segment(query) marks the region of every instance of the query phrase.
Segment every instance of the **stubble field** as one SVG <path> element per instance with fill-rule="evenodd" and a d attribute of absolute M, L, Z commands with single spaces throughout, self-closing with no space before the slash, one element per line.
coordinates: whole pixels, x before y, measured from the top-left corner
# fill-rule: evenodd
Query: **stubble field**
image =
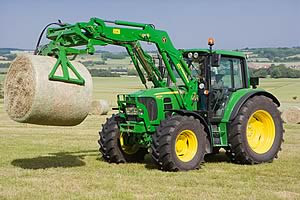
<path fill-rule="evenodd" d="M 103 161 L 98 151 L 98 132 L 102 124 L 108 116 L 99 116 L 91 115 L 81 124 L 75 127 L 62 127 L 40 126 L 16 123 L 10 120 L 3 109 L 3 101 L 0 99 L 0 199 L 300 199 L 300 125 L 284 125 L 285 130 L 283 150 L 279 155 L 279 159 L 272 163 L 252 166 L 231 164 L 223 154 L 210 158 L 200 170 L 174 173 L 160 171 L 154 167 L 148 155 L 144 163 L 117 164 L 109 164 Z M 111 106 L 115 106 L 117 93 L 127 93 L 142 88 L 138 78 L 94 78 L 94 99 L 107 99 Z M 261 86 L 277 96 L 285 107 L 293 105 L 300 105 L 300 79 L 265 79 L 261 81 Z M 296 101 L 292 98 L 297 96 Z"/>

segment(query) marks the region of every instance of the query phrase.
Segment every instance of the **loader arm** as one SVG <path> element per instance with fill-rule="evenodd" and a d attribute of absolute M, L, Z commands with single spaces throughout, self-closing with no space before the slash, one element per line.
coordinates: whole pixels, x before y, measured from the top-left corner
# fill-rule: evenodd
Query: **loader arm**
<path fill-rule="evenodd" d="M 152 81 L 155 87 L 163 87 L 167 84 L 160 73 L 159 69 L 154 64 L 150 55 L 145 52 L 138 41 L 143 41 L 155 44 L 162 58 L 172 82 L 176 85 L 176 77 L 173 69 L 175 69 L 179 75 L 188 90 L 193 86 L 189 84 L 191 79 L 189 79 L 191 73 L 187 65 L 183 59 L 181 52 L 174 47 L 168 35 L 165 31 L 155 29 L 154 25 L 122 21 L 107 21 L 96 18 L 91 18 L 89 22 L 81 22 L 73 24 L 63 24 L 58 27 L 47 29 L 47 38 L 51 40 L 51 42 L 40 50 L 39 54 L 44 55 L 54 56 L 58 57 L 58 61 L 49 76 L 51 80 L 61 81 L 78 84 L 84 84 L 84 81 L 69 61 L 67 57 L 69 55 L 86 54 L 93 54 L 95 50 L 94 46 L 98 45 L 102 46 L 109 45 L 116 45 L 125 47 L 138 73 L 143 84 L 146 85 L 146 79 L 139 65 L 139 62 L 146 73 L 147 79 L 148 81 Z M 62 66 L 63 75 L 62 77 L 54 76 L 58 66 Z M 67 71 L 69 67 L 79 80 L 71 79 Z M 85 49 L 78 49 L 74 47 L 81 47 L 85 45 Z M 111 24 L 114 26 L 109 26 L 106 24 Z"/>

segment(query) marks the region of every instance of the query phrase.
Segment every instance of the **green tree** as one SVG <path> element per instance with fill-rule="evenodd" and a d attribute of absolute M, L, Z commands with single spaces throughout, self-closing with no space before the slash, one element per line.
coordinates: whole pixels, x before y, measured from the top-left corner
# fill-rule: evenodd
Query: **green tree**
<path fill-rule="evenodd" d="M 261 69 L 257 69 L 254 73 L 255 78 L 256 77 L 265 78 L 268 76 L 268 70 L 264 68 L 259 68 Z"/>
<path fill-rule="evenodd" d="M 0 63 L 0 68 L 8 68 L 10 64 L 11 63 Z"/>
<path fill-rule="evenodd" d="M 3 85 L 0 81 L 0 99 L 3 99 L 4 97 Z"/>
<path fill-rule="evenodd" d="M 271 77 L 274 78 L 282 78 L 282 73 L 280 69 L 280 68 L 277 67 L 273 69 L 270 73 Z"/>

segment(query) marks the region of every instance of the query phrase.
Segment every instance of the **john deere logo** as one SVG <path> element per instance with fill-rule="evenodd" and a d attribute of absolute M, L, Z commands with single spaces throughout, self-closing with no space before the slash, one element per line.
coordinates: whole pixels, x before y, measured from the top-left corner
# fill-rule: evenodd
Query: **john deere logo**
<path fill-rule="evenodd" d="M 163 43 L 166 43 L 167 40 L 164 36 L 162 39 Z"/>
<path fill-rule="evenodd" d="M 121 34 L 121 30 L 119 29 L 113 29 L 113 34 Z"/>

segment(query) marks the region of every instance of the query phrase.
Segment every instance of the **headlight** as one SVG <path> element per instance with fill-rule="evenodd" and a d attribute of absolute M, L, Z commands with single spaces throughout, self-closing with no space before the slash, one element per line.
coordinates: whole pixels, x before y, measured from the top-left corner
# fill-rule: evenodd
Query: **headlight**
<path fill-rule="evenodd" d="M 130 106 L 132 107 L 126 107 L 125 110 L 126 114 L 131 115 L 138 115 L 138 111 L 136 107 L 134 106 Z"/>
<path fill-rule="evenodd" d="M 190 60 L 193 56 L 193 53 L 191 52 L 188 53 L 188 57 Z"/>
<path fill-rule="evenodd" d="M 139 115 L 143 115 L 144 113 L 143 109 L 138 109 L 138 113 Z"/>
<path fill-rule="evenodd" d="M 198 52 L 195 52 L 193 56 L 194 56 L 195 59 L 198 58 L 199 55 Z"/>

